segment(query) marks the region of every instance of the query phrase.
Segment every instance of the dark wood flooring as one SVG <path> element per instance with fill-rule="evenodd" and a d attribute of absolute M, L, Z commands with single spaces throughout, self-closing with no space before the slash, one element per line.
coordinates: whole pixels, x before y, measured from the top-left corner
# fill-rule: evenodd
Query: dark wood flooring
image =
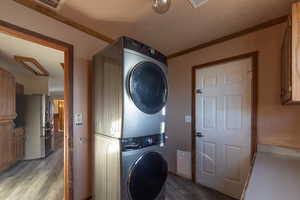
<path fill-rule="evenodd" d="M 49 155 L 46 159 L 29 161 L 23 161 L 7 171 L 0 174 L 0 200 L 63 200 L 63 149 L 61 148 Z M 166 200 L 233 200 L 233 199 L 210 189 L 196 185 L 191 182 L 175 176 L 173 175 L 169 175 L 166 187 Z"/>

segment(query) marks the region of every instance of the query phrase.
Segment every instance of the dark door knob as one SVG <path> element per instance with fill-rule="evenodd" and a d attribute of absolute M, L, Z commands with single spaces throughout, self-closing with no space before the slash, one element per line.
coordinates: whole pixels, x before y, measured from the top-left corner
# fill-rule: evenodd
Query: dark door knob
<path fill-rule="evenodd" d="M 194 135 L 197 137 L 204 137 L 204 135 L 200 132 L 198 132 Z"/>

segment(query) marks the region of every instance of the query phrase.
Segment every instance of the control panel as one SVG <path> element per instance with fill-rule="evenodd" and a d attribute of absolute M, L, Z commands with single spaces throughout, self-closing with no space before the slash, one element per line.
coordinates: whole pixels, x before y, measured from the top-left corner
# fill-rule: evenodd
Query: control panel
<path fill-rule="evenodd" d="M 157 134 L 155 135 L 146 136 L 142 137 L 130 138 L 122 139 L 122 151 L 126 151 L 135 150 L 151 146 L 156 145 L 160 145 L 165 143 L 165 138 L 166 140 L 165 134 Z"/>
<path fill-rule="evenodd" d="M 139 42 L 131 38 L 127 37 L 123 36 L 125 37 L 122 37 L 124 45 L 124 48 L 130 49 L 140 53 L 147 56 L 152 57 L 152 58 L 161 62 L 167 65 L 167 60 L 166 56 L 165 56 L 161 53 L 153 48 Z"/>

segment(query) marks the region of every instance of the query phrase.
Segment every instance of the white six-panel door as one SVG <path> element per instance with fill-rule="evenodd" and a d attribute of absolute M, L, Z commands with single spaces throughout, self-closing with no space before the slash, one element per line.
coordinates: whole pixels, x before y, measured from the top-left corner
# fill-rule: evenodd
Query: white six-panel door
<path fill-rule="evenodd" d="M 196 72 L 196 87 L 197 91 L 195 96 L 196 116 L 196 132 L 201 133 L 203 137 L 196 137 L 196 181 L 203 185 L 217 190 L 238 199 L 240 198 L 248 171 L 250 167 L 251 143 L 251 105 L 252 93 L 251 89 L 252 77 L 252 59 L 248 58 L 199 69 Z"/>

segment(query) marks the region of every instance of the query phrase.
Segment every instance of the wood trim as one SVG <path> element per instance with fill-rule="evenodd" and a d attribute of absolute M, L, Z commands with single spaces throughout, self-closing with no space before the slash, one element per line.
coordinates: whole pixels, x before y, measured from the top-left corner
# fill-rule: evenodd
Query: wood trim
<path fill-rule="evenodd" d="M 65 106 L 65 113 L 64 148 L 64 199 L 69 200 L 73 200 L 73 128 L 72 124 L 73 106 L 73 69 L 74 65 L 73 60 L 74 60 L 73 55 L 73 45 L 66 43 L 32 31 L 23 28 L 9 23 L 4 21 L 0 20 L 0 32 L 19 38 L 36 43 L 41 45 L 59 50 L 64 52 L 64 61 L 65 65 L 64 74 L 64 80 L 65 88 L 64 92 Z"/>
<path fill-rule="evenodd" d="M 54 39 L 36 32 L 31 31 L 29 30 L 1 20 L 0 21 L 0 32 L 6 34 L 22 39 L 36 43 L 48 47 L 56 49 L 62 51 L 66 51 L 66 49 L 69 49 L 74 47 L 72 45 L 65 42 Z"/>
<path fill-rule="evenodd" d="M 93 63 L 92 61 L 88 61 L 88 105 L 88 120 L 87 118 L 88 126 L 88 142 L 89 150 L 88 154 L 89 158 L 89 182 L 88 191 L 90 194 L 91 195 L 90 198 L 92 198 L 93 190 L 93 186 L 94 178 L 93 180 L 94 174 L 94 169 L 93 171 L 94 161 L 93 162 L 94 155 L 93 151 L 94 147 L 93 142 L 94 140 L 93 135 L 93 128 L 92 105 L 92 100 L 93 84 L 93 80 L 92 82 L 93 76 Z"/>
<path fill-rule="evenodd" d="M 202 49 L 230 40 L 246 35 L 250 33 L 254 32 L 271 27 L 272 26 L 286 22 L 288 18 L 287 14 L 286 16 L 284 16 L 267 21 L 263 23 L 250 27 L 241 31 L 236 32 L 226 36 L 224 36 L 214 40 L 200 44 L 196 46 L 180 51 L 174 53 L 169 55 L 168 58 L 169 59 L 177 57 Z"/>
<path fill-rule="evenodd" d="M 64 68 L 64 63 L 60 63 L 60 64 L 62 68 L 63 70 Z"/>
<path fill-rule="evenodd" d="M 38 76 L 49 76 L 49 72 L 35 59 L 33 58 L 18 56 L 14 56 L 14 59 L 18 62 L 20 62 L 25 69 L 29 71 Z M 38 69 L 43 73 L 41 73 L 34 69 L 30 66 L 27 64 L 25 63 L 28 62 L 29 62 L 35 65 L 37 69 Z"/>
<path fill-rule="evenodd" d="M 251 58 L 252 60 L 252 106 L 251 121 L 252 125 L 251 130 L 251 158 L 252 160 L 254 156 L 257 151 L 257 110 L 258 88 L 258 52 L 252 52 L 244 54 L 243 54 L 215 61 L 202 64 L 195 66 L 192 67 L 192 97 L 191 101 L 192 101 L 191 107 L 192 113 L 192 121 L 191 138 L 192 150 L 191 154 L 192 158 L 191 162 L 192 170 L 192 181 L 196 183 L 196 141 L 195 137 L 196 127 L 195 116 L 196 118 L 195 107 L 195 94 L 196 74 L 196 70 L 202 68 L 206 67 L 210 67 L 214 65 L 226 63 L 247 58 Z"/>
<path fill-rule="evenodd" d="M 52 18 L 59 21 L 76 29 L 83 32 L 87 33 L 87 34 L 97 38 L 108 43 L 111 43 L 115 41 L 111 38 L 88 27 L 78 23 L 68 18 L 63 16 L 47 7 L 40 4 L 32 0 L 12 0 L 26 7 L 34 10 L 42 14 Z"/>
<path fill-rule="evenodd" d="M 0 123 L 9 123 L 13 122 L 13 120 L 0 120 Z"/>

